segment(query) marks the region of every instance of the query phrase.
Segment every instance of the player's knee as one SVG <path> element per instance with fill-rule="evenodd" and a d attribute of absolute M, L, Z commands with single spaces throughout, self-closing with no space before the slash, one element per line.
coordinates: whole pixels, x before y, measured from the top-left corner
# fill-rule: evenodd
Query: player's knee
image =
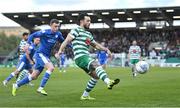
<path fill-rule="evenodd" d="M 47 64 L 47 70 L 51 72 L 55 71 L 54 70 L 54 67 L 52 63 L 48 63 L 50 64 Z"/>
<path fill-rule="evenodd" d="M 35 80 L 39 77 L 37 75 L 33 75 L 31 76 L 32 80 Z"/>
<path fill-rule="evenodd" d="M 90 65 L 89 69 L 90 69 L 91 72 L 96 71 L 94 70 L 98 67 L 98 63 L 95 61 L 93 61 Z"/>
<path fill-rule="evenodd" d="M 94 71 L 89 74 L 92 78 L 93 78 L 97 80 L 100 78 L 96 75 L 95 71 Z"/>
<path fill-rule="evenodd" d="M 35 72 L 34 72 L 30 75 L 32 79 L 32 80 L 36 80 L 38 78 L 38 74 Z"/>
<path fill-rule="evenodd" d="M 47 69 L 51 72 L 55 71 L 54 70 L 54 66 L 51 66 Z"/>
<path fill-rule="evenodd" d="M 15 73 L 13 74 L 18 75 L 20 73 L 19 70 L 17 70 L 13 72 Z"/>

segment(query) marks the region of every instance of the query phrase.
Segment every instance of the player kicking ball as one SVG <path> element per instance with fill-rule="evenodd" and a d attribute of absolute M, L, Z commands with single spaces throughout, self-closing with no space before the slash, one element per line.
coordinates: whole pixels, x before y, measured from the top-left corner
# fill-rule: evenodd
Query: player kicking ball
<path fill-rule="evenodd" d="M 43 31 L 38 31 L 30 35 L 28 39 L 28 43 L 32 43 L 30 42 L 34 39 L 32 38 L 40 38 L 40 45 L 38 49 L 35 54 L 33 59 L 35 60 L 34 68 L 32 73 L 33 74 L 29 75 L 15 84 L 13 84 L 12 93 L 13 96 L 17 95 L 16 94 L 16 90 L 23 85 L 27 84 L 28 83 L 33 80 L 37 79 L 41 72 L 42 72 L 45 66 L 47 69 L 41 81 L 41 83 L 38 89 L 37 88 L 37 92 L 43 95 L 47 95 L 47 93 L 44 89 L 45 86 L 47 82 L 50 77 L 51 73 L 54 71 L 54 67 L 51 61 L 50 62 L 50 57 L 51 51 L 58 40 L 59 41 L 61 42 L 65 40 L 64 39 L 61 33 L 61 32 L 58 31 L 60 24 L 59 25 L 59 20 L 55 19 L 53 19 L 50 21 L 50 25 L 51 29 L 41 30 Z"/>
<path fill-rule="evenodd" d="M 7 86 L 7 84 L 14 76 L 19 74 L 21 71 L 25 69 L 32 73 L 32 67 L 34 63 L 33 59 L 32 59 L 35 52 L 37 48 L 38 43 L 39 45 L 40 40 L 39 38 L 35 38 L 34 40 L 34 44 L 33 42 L 29 47 L 29 49 L 25 51 L 25 53 L 20 60 L 19 64 L 17 66 L 16 70 L 9 75 L 3 82 L 3 85 L 6 86 Z"/>
<path fill-rule="evenodd" d="M 100 79 L 106 83 L 108 89 L 112 89 L 114 85 L 118 84 L 120 80 L 119 79 L 111 80 L 108 76 L 104 69 L 99 65 L 98 64 L 94 59 L 89 56 L 89 47 L 92 46 L 97 49 L 100 50 L 106 51 L 110 58 L 111 57 L 111 53 L 110 50 L 104 47 L 95 41 L 91 33 L 87 31 L 89 28 L 91 22 L 91 18 L 86 14 L 81 14 L 78 19 L 79 23 L 80 26 L 76 28 L 71 30 L 69 34 L 67 36 L 65 40 L 62 44 L 57 54 L 56 53 L 56 57 L 60 57 L 58 56 L 62 53 L 65 48 L 67 44 L 71 42 L 73 47 L 74 57 L 76 65 L 80 67 L 82 69 L 89 75 L 91 76 L 91 79 L 88 81 L 87 86 L 82 95 L 80 99 L 83 100 L 93 100 L 96 98 L 90 97 L 89 93 L 95 86 L 98 80 L 99 79 Z"/>

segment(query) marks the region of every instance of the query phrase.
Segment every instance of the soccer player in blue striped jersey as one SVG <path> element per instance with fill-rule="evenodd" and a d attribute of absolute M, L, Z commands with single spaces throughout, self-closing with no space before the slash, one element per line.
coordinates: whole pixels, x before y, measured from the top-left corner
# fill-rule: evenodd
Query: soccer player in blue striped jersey
<path fill-rule="evenodd" d="M 9 81 L 16 75 L 20 73 L 21 71 L 25 69 L 29 71 L 30 72 L 32 72 L 32 67 L 34 63 L 33 59 L 32 59 L 35 52 L 37 48 L 38 43 L 39 45 L 40 40 L 39 38 L 35 38 L 34 40 L 34 44 L 33 42 L 28 49 L 28 50 L 25 51 L 25 53 L 20 60 L 20 61 L 17 66 L 16 70 L 9 75 L 3 82 L 3 85 L 6 86 Z"/>
<path fill-rule="evenodd" d="M 59 25 L 59 20 L 55 19 L 53 19 L 50 21 L 50 25 L 51 29 L 49 29 L 38 31 L 30 35 L 28 39 L 28 41 L 29 45 L 32 41 L 34 37 L 35 38 L 39 37 L 40 39 L 40 45 L 37 51 L 34 56 L 34 58 L 35 62 L 33 71 L 31 75 L 29 75 L 17 83 L 15 84 L 13 84 L 12 95 L 15 96 L 16 94 L 16 90 L 23 85 L 27 84 L 28 83 L 33 80 L 37 79 L 41 72 L 42 72 L 45 66 L 47 69 L 41 81 L 39 88 L 38 87 L 37 92 L 43 94 L 43 95 L 47 95 L 47 93 L 44 89 L 45 86 L 47 82 L 50 77 L 51 73 L 54 71 L 54 67 L 51 61 L 50 62 L 51 51 L 58 40 L 59 41 L 61 42 L 65 40 L 64 39 L 61 33 L 61 32 L 58 31 L 60 24 Z"/>
<path fill-rule="evenodd" d="M 99 50 L 97 53 L 97 57 L 100 65 L 105 69 L 106 68 L 107 58 L 108 58 L 107 53 L 106 51 Z M 103 46 L 105 46 L 105 43 L 103 42 L 100 44 Z"/>

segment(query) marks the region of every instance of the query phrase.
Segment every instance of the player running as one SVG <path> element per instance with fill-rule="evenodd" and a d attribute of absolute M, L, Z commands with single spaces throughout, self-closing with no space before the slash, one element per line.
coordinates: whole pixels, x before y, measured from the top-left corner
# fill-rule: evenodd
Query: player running
<path fill-rule="evenodd" d="M 29 48 L 25 53 L 20 60 L 19 64 L 17 66 L 16 70 L 9 75 L 3 82 L 3 85 L 6 86 L 9 81 L 16 75 L 20 73 L 21 71 L 25 69 L 29 71 L 30 72 L 32 72 L 32 66 L 34 63 L 33 59 L 32 58 L 37 48 L 38 43 L 39 45 L 40 39 L 39 38 L 35 38 L 34 41 L 35 42 L 31 44 Z"/>
<path fill-rule="evenodd" d="M 60 55 L 59 64 L 59 68 L 60 72 L 64 72 L 65 74 L 66 70 L 65 68 L 66 68 L 65 62 L 66 60 L 66 55 L 67 54 L 63 53 Z"/>
<path fill-rule="evenodd" d="M 97 57 L 100 65 L 101 65 L 105 70 L 107 61 L 108 55 L 107 57 L 107 52 L 102 50 L 99 50 L 97 53 Z M 103 46 L 105 46 L 105 43 L 103 42 L 100 44 Z"/>
<path fill-rule="evenodd" d="M 20 60 L 23 56 L 25 53 L 24 49 L 27 44 L 27 41 L 29 33 L 25 32 L 24 32 L 22 36 L 22 40 L 21 40 L 18 48 L 19 54 L 19 62 Z M 17 81 L 16 79 L 17 82 L 24 78 L 27 74 L 30 74 L 28 70 L 25 69 L 21 71 L 17 76 Z M 33 86 L 35 84 L 29 83 L 30 86 Z"/>
<path fill-rule="evenodd" d="M 17 95 L 16 94 L 16 90 L 23 85 L 27 84 L 28 83 L 33 80 L 37 79 L 41 72 L 42 72 L 45 66 L 47 69 L 41 81 L 40 87 L 37 90 L 37 92 L 43 94 L 43 95 L 47 95 L 47 93 L 44 89 L 45 86 L 47 82 L 50 77 L 51 73 L 54 71 L 54 67 L 51 61 L 50 62 L 50 57 L 51 51 L 58 40 L 59 41 L 61 42 L 65 40 L 64 39 L 61 33 L 61 32 L 58 31 L 60 25 L 58 20 L 57 19 L 53 19 L 50 21 L 50 25 L 51 29 L 41 30 L 43 31 L 38 31 L 30 35 L 28 39 L 28 43 L 30 44 L 33 39 L 39 37 L 40 39 L 40 45 L 34 56 L 35 63 L 34 66 L 33 73 L 30 75 L 29 75 L 17 83 L 15 84 L 13 84 L 12 93 L 13 96 Z"/>
<path fill-rule="evenodd" d="M 90 97 L 89 93 L 95 86 L 98 80 L 99 79 L 103 80 L 107 85 L 108 89 L 112 89 L 113 86 L 119 83 L 120 79 L 110 80 L 105 71 L 94 59 L 90 57 L 89 52 L 89 47 L 92 46 L 97 49 L 100 50 L 106 51 L 111 58 L 111 54 L 110 50 L 104 47 L 95 41 L 91 33 L 87 31 L 89 28 L 91 22 L 91 18 L 86 14 L 81 14 L 79 17 L 78 21 L 80 26 L 76 28 L 71 30 L 64 42 L 62 43 L 60 48 L 56 56 L 57 57 L 61 54 L 68 43 L 72 42 L 73 49 L 74 55 L 75 63 L 89 75 L 91 76 L 91 79 L 88 81 L 87 86 L 82 95 L 80 99 L 83 100 L 94 100 L 95 98 Z"/>
<path fill-rule="evenodd" d="M 128 59 L 132 68 L 132 73 L 133 77 L 136 77 L 137 75 L 137 73 L 135 69 L 135 64 L 139 62 L 141 58 L 141 50 L 140 46 L 138 46 L 136 41 L 135 39 L 132 43 L 132 47 L 131 45 L 129 49 Z"/>

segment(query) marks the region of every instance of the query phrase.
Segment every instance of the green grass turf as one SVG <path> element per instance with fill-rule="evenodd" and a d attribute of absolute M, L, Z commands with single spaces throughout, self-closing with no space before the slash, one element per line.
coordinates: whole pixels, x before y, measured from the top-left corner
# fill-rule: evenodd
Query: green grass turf
<path fill-rule="evenodd" d="M 52 75 L 45 89 L 48 93 L 48 96 L 43 96 L 37 93 L 36 92 L 42 76 L 45 73 L 43 72 L 39 79 L 32 82 L 36 85 L 34 87 L 26 86 L 21 87 L 17 92 L 17 96 L 11 96 L 11 90 L 12 84 L 16 79 L 11 80 L 7 87 L 2 86 L 2 82 L 0 85 L 0 106 L 9 107 L 22 107 L 20 106 L 27 107 L 52 107 L 50 106 L 57 107 L 69 107 L 73 106 L 78 107 L 123 107 L 127 106 L 132 107 L 146 107 L 144 106 L 153 107 L 171 107 L 180 106 L 180 68 L 159 68 L 155 67 L 150 69 L 148 73 L 142 75 L 138 75 L 136 78 L 132 78 L 132 76 L 130 72 L 131 68 L 108 68 L 107 71 L 111 78 L 120 78 L 121 80 L 120 84 L 111 90 L 107 90 L 106 85 L 101 81 L 96 85 L 95 89 L 91 92 L 91 96 L 97 99 L 94 101 L 80 101 L 79 99 L 82 93 L 86 86 L 86 84 L 89 78 L 83 71 L 77 68 L 68 68 L 67 73 L 61 73 L 56 69 Z M 9 75 L 13 68 L 0 68 L 0 80 L 1 82 Z"/>

